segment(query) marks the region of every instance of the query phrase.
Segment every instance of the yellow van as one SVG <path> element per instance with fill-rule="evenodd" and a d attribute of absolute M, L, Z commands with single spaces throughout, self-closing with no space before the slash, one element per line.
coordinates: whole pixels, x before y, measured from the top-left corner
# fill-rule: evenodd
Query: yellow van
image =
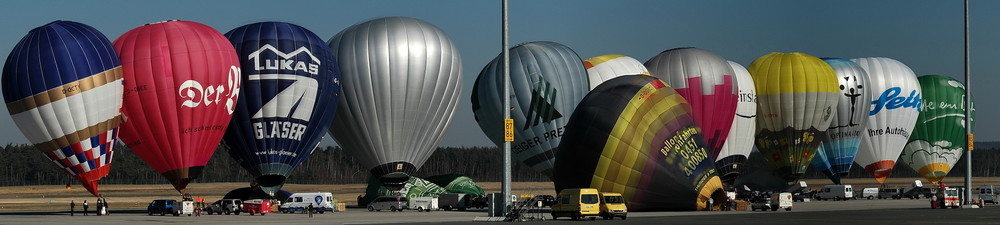
<path fill-rule="evenodd" d="M 624 221 L 627 217 L 627 207 L 624 200 L 623 196 L 619 193 L 611 193 L 601 192 L 600 195 L 600 216 L 606 220 L 612 219 L 615 217 L 621 217 Z"/>
<path fill-rule="evenodd" d="M 584 217 L 591 217 L 591 221 L 600 215 L 600 200 L 599 193 L 596 189 L 588 188 L 581 189 L 565 189 L 560 192 L 556 198 L 556 202 L 552 207 L 552 215 L 554 220 L 560 217 L 569 217 L 575 220 Z"/>

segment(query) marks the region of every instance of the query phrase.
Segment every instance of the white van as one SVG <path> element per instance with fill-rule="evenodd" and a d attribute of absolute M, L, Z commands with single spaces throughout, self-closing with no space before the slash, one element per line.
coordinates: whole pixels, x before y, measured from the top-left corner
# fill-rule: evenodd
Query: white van
<path fill-rule="evenodd" d="M 285 201 L 279 206 L 279 211 L 283 213 L 293 213 L 297 211 L 305 213 L 310 204 L 312 204 L 314 212 L 323 213 L 328 211 L 332 212 L 335 211 L 335 201 L 331 192 L 314 192 L 312 193 L 294 193 Z"/>
<path fill-rule="evenodd" d="M 420 212 L 436 210 L 439 210 L 438 197 L 417 197 L 409 200 L 408 204 L 408 208 L 416 210 Z"/>
<path fill-rule="evenodd" d="M 877 188 L 864 188 L 862 192 L 862 198 L 865 198 L 870 200 L 878 197 L 879 193 L 879 189 Z"/>
<path fill-rule="evenodd" d="M 828 200 L 826 199 L 843 200 L 852 199 L 854 194 L 853 189 L 851 185 L 826 185 L 819 192 L 814 195 L 814 198 L 818 200 Z"/>

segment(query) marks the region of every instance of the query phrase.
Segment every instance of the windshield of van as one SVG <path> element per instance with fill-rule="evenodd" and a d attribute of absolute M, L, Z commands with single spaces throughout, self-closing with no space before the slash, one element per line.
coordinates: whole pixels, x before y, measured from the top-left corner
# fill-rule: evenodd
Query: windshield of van
<path fill-rule="evenodd" d="M 622 196 L 605 196 L 604 199 L 605 203 L 610 204 L 623 204 L 624 202 L 624 200 Z"/>
<path fill-rule="evenodd" d="M 586 204 L 596 204 L 599 202 L 599 198 L 597 194 L 585 194 L 581 195 L 581 203 Z"/>

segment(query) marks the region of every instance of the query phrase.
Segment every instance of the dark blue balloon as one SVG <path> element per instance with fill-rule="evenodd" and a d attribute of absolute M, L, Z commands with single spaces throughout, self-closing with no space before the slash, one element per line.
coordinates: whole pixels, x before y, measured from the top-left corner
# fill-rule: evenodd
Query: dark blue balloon
<path fill-rule="evenodd" d="M 283 184 L 288 175 L 309 157 L 325 133 L 328 125 L 333 118 L 337 105 L 340 88 L 337 64 L 328 45 L 315 34 L 297 25 L 279 22 L 261 22 L 238 27 L 225 34 L 235 47 L 241 62 L 242 85 L 238 102 L 229 127 L 223 139 L 230 155 L 254 176 L 256 182 L 268 193 L 273 195 Z"/>

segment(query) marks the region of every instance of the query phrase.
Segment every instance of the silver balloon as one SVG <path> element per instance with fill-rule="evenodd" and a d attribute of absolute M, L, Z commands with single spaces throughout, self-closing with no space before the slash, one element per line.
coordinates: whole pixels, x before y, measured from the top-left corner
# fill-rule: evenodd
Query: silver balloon
<path fill-rule="evenodd" d="M 387 17 L 366 21 L 347 28 L 336 35 L 328 42 L 340 64 L 342 90 L 337 114 L 328 131 L 345 150 L 361 160 L 363 165 L 369 167 L 371 173 L 390 189 L 400 189 L 412 173 L 419 169 L 435 150 L 454 114 L 462 88 L 462 65 L 458 50 L 447 35 L 434 25 L 417 19 L 404 17 Z"/>

